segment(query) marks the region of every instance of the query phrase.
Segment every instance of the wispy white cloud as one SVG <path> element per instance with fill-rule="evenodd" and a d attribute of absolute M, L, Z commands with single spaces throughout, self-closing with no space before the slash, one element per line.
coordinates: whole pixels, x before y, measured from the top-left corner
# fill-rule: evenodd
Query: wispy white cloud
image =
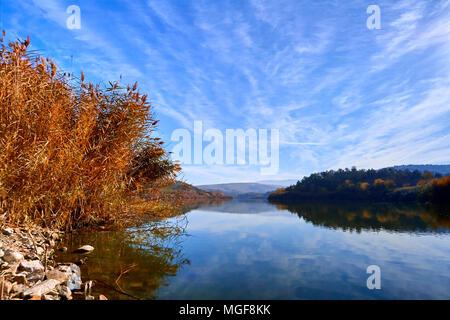
<path fill-rule="evenodd" d="M 368 30 L 365 24 L 367 3 L 363 1 L 352 2 L 302 3 L 290 0 L 274 1 L 211 2 L 204 0 L 192 2 L 158 1 L 102 4 L 84 0 L 79 2 L 82 12 L 82 30 L 71 31 L 66 28 L 65 2 L 53 0 L 35 0 L 29 3 L 9 3 L 4 14 L 12 33 L 24 37 L 30 32 L 37 40 L 39 49 L 52 56 L 65 68 L 84 69 L 89 78 L 100 81 L 117 80 L 122 74 L 124 83 L 139 81 L 141 90 L 147 92 L 158 116 L 162 118 L 161 133 L 167 140 L 172 130 L 182 127 L 192 130 L 193 120 L 201 120 L 206 128 L 280 129 L 280 177 L 293 178 L 315 171 L 347 166 L 380 167 L 401 163 L 444 163 L 450 161 L 449 134 L 450 40 L 450 5 L 448 1 L 405 0 L 396 2 L 380 0 L 382 30 Z M 231 167 L 185 166 L 185 178 L 192 182 L 249 180 L 259 178 L 259 167 Z M 75 65 L 70 65 L 71 55 Z"/>

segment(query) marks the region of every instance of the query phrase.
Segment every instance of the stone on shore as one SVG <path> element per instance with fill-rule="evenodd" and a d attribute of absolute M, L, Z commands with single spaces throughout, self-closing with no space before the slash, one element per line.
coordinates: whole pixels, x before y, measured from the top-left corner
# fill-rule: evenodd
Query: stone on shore
<path fill-rule="evenodd" d="M 82 285 L 81 274 L 81 270 L 77 265 L 73 264 L 66 265 L 61 265 L 57 266 L 54 270 L 47 272 L 47 279 L 53 278 L 53 279 L 65 284 L 70 290 L 80 290 Z"/>
<path fill-rule="evenodd" d="M 41 296 L 45 295 L 51 291 L 56 288 L 56 287 L 59 283 L 59 281 L 53 279 L 49 279 L 42 282 L 24 291 L 23 294 L 24 297 Z"/>
<path fill-rule="evenodd" d="M 63 297 L 65 299 L 70 300 L 72 299 L 72 295 L 71 291 L 67 286 L 63 285 L 57 287 L 57 291 L 60 297 Z"/>
<path fill-rule="evenodd" d="M 28 287 L 28 286 L 24 284 L 14 284 L 12 288 L 12 293 L 17 294 L 15 295 L 20 295 L 29 288 Z"/>
<path fill-rule="evenodd" d="M 59 281 L 60 284 L 64 283 L 69 278 L 69 274 L 66 272 L 61 271 L 56 269 L 52 270 L 51 270 L 46 273 L 46 279 L 53 279 Z"/>
<path fill-rule="evenodd" d="M 9 236 L 13 234 L 14 233 L 14 229 L 7 227 L 8 228 L 4 228 L 2 231 L 3 234 L 7 236 Z"/>
<path fill-rule="evenodd" d="M 4 253 L 3 260 L 9 263 L 20 262 L 24 259 L 24 256 L 19 252 L 12 249 L 7 249 Z"/>
<path fill-rule="evenodd" d="M 18 271 L 23 271 L 34 274 L 38 273 L 42 274 L 44 271 L 44 267 L 40 261 L 39 260 L 35 260 L 31 261 L 22 261 L 19 265 Z"/>

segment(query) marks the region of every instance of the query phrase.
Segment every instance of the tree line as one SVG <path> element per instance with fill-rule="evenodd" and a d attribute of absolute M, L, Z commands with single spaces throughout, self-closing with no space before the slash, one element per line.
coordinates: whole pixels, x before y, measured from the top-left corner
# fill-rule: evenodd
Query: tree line
<path fill-rule="evenodd" d="M 377 202 L 392 201 L 448 202 L 450 198 L 450 176 L 443 176 L 438 173 L 403 170 L 397 170 L 393 168 L 388 168 L 377 170 L 372 169 L 366 170 L 358 170 L 354 167 L 350 169 L 331 170 L 318 173 L 314 173 L 307 177 L 303 178 L 294 185 L 286 188 L 281 188 L 269 195 L 269 200 L 273 201 L 290 202 L 310 200 L 355 201 L 373 201 Z"/>

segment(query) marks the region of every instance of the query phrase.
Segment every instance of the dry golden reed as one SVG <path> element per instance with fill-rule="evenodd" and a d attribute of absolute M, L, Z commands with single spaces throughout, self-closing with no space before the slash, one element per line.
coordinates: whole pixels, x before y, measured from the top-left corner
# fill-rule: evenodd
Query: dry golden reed
<path fill-rule="evenodd" d="M 10 223 L 39 223 L 44 225 L 68 229 L 83 225 L 119 221 L 133 213 L 139 200 L 136 195 L 141 191 L 140 187 L 157 180 L 174 178 L 180 167 L 169 160 L 160 140 L 151 136 L 157 124 L 154 118 L 146 96 L 139 93 L 136 83 L 133 87 L 121 88 L 116 81 L 105 88 L 85 82 L 84 74 L 76 81 L 68 75 L 58 71 L 54 62 L 50 59 L 32 55 L 27 52 L 30 40 L 14 42 L 4 45 L 4 32 L 1 42 L 0 93 L 0 213 Z"/>

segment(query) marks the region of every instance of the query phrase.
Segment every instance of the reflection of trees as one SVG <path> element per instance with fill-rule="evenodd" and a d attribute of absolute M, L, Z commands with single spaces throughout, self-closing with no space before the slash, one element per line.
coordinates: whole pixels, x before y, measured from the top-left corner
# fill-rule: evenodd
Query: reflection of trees
<path fill-rule="evenodd" d="M 323 226 L 334 229 L 340 229 L 360 232 L 362 230 L 374 230 L 411 231 L 443 231 L 450 228 L 450 217 L 448 208 L 429 206 L 411 206 L 405 205 L 401 206 L 387 205 L 362 205 L 340 204 L 309 204 L 293 205 L 277 204 L 277 209 L 287 210 L 298 215 L 300 218 L 319 226 Z"/>
<path fill-rule="evenodd" d="M 175 276 L 180 267 L 190 262 L 183 257 L 181 242 L 181 237 L 184 233 L 185 218 L 180 218 L 175 222 L 160 222 L 148 224 L 144 227 L 122 231 L 86 232 L 74 234 L 63 244 L 69 248 L 68 254 L 62 254 L 57 258 L 60 262 L 77 261 L 80 257 L 71 253 L 75 248 L 85 244 L 91 244 L 96 248 L 89 256 L 86 264 L 81 265 L 83 281 L 93 280 L 95 284 L 93 289 L 96 294 L 104 294 L 111 299 L 152 299 L 157 298 L 157 292 L 160 287 L 168 284 L 168 277 Z"/>

